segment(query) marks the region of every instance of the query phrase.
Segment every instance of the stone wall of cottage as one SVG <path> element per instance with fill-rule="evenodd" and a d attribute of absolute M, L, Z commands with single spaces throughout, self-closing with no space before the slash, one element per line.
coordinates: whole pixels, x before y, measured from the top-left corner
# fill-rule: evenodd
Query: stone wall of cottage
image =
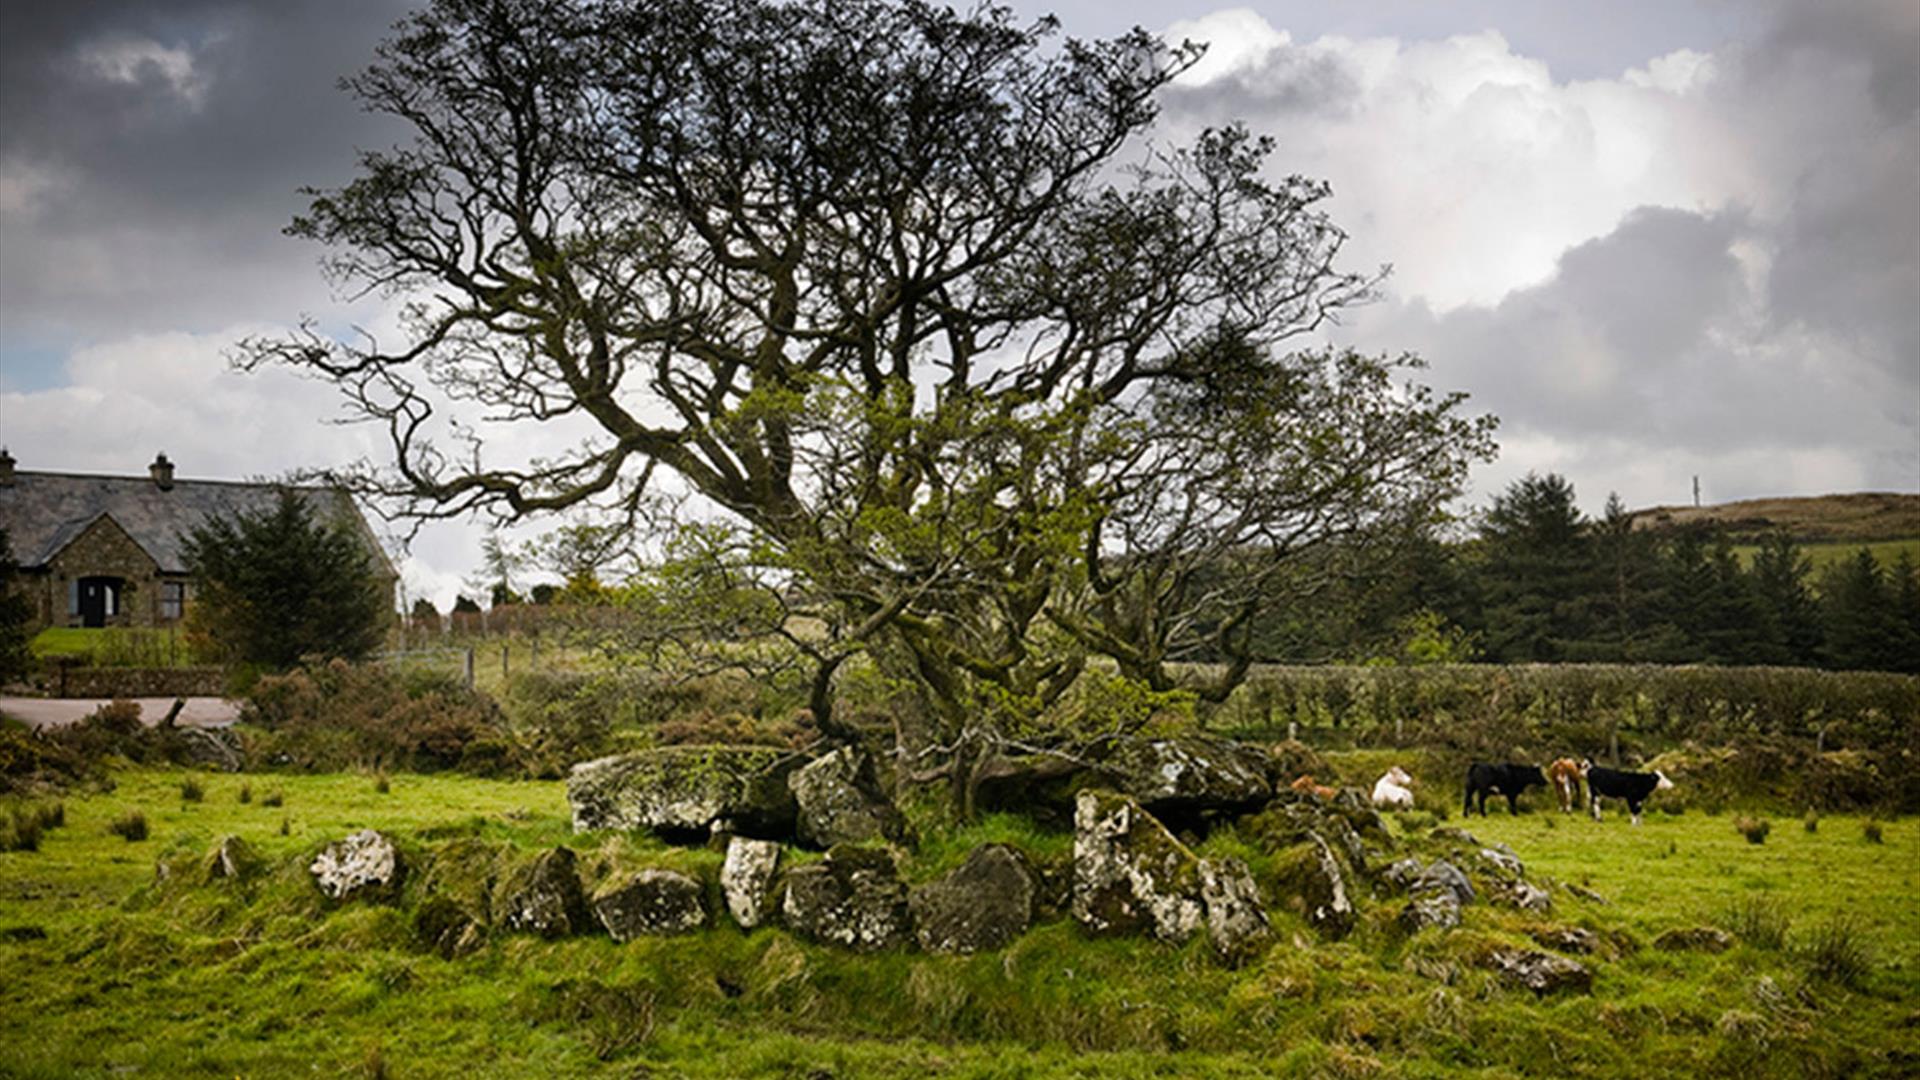
<path fill-rule="evenodd" d="M 104 576 L 123 579 L 118 613 L 105 619 L 108 626 L 155 626 L 172 621 L 160 618 L 161 581 L 182 579 L 162 573 L 155 561 L 109 517 L 101 517 L 49 561 L 41 607 L 47 626 L 81 626 L 83 618 L 69 607 L 70 582 L 83 577 Z"/>

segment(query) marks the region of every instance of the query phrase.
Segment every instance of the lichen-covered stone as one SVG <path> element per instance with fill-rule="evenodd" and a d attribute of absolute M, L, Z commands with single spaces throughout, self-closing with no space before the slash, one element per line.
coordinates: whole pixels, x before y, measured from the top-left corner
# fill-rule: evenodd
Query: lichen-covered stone
<path fill-rule="evenodd" d="M 1542 996 L 1562 992 L 1591 992 L 1592 972 L 1577 961 L 1534 950 L 1506 949 L 1489 953 L 1485 962 L 1506 981 Z"/>
<path fill-rule="evenodd" d="M 230 729 L 216 728 L 181 727 L 170 732 L 175 758 L 185 764 L 229 773 L 240 772 L 245 767 L 245 753 L 239 735 Z"/>
<path fill-rule="evenodd" d="M 1448 929 L 1459 927 L 1461 920 L 1460 904 L 1452 892 L 1441 891 L 1410 899 L 1397 916 L 1397 922 L 1407 933 L 1415 933 L 1425 928 Z"/>
<path fill-rule="evenodd" d="M 1072 910 L 1074 918 L 1093 934 L 1148 932 L 1165 941 L 1184 941 L 1200 926 L 1204 913 L 1197 858 L 1131 797 L 1109 791 L 1082 791 L 1076 800 Z"/>
<path fill-rule="evenodd" d="M 403 868 L 393 840 L 376 830 L 366 828 L 328 846 L 314 861 L 309 869 L 322 893 L 334 900 L 363 899 L 390 899 L 397 894 Z"/>
<path fill-rule="evenodd" d="M 673 746 L 628 753 L 576 764 L 568 777 L 567 792 L 575 831 L 605 828 L 652 830 L 670 840 L 703 838 L 719 828 L 773 839 L 791 834 L 796 808 L 787 777 L 804 762 L 797 756 L 777 748 Z"/>
<path fill-rule="evenodd" d="M 476 952 L 486 941 L 486 927 L 466 908 L 447 895 L 430 895 L 417 906 L 412 917 L 412 926 L 415 939 L 421 946 L 448 960 Z"/>
<path fill-rule="evenodd" d="M 830 849 L 822 861 L 792 868 L 786 873 L 781 910 L 783 921 L 791 930 L 814 940 L 839 945 L 864 953 L 902 945 L 911 938 L 911 915 L 905 886 L 899 881 L 893 855 L 882 849 L 841 846 Z"/>
<path fill-rule="evenodd" d="M 225 879 L 238 881 L 253 876 L 262 865 L 262 861 L 256 852 L 238 836 L 229 835 L 223 838 L 207 856 L 204 876 L 209 880 Z"/>
<path fill-rule="evenodd" d="M 1470 880 L 1465 873 L 1450 863 L 1443 860 L 1428 866 L 1411 885 L 1409 891 L 1413 896 L 1443 891 L 1451 893 L 1460 905 L 1471 904 L 1478 896 Z"/>
<path fill-rule="evenodd" d="M 1479 849 L 1478 856 L 1483 863 L 1497 874 L 1508 879 L 1519 879 L 1524 877 L 1524 865 L 1510 846 L 1502 843 Z"/>
<path fill-rule="evenodd" d="M 575 855 L 571 849 L 558 847 L 542 853 L 513 868 L 502 877 L 493 905 L 498 924 L 506 930 L 528 932 L 552 939 L 590 932 L 597 924 L 588 905 L 577 873 Z"/>
<path fill-rule="evenodd" d="M 1396 861 L 1387 866 L 1378 873 L 1376 880 L 1378 885 L 1392 892 L 1408 892 L 1424 871 L 1423 865 L 1417 858 L 1408 857 Z"/>
<path fill-rule="evenodd" d="M 613 881 L 597 892 L 592 901 L 593 913 L 615 941 L 624 942 L 643 936 L 663 936 L 689 932 L 703 926 L 707 919 L 703 889 L 698 881 L 680 873 L 662 869 L 645 869 Z"/>
<path fill-rule="evenodd" d="M 1360 836 L 1346 817 L 1329 807 L 1305 800 L 1281 800 L 1257 816 L 1242 820 L 1242 832 L 1258 838 L 1272 851 L 1303 843 L 1316 836 L 1328 843 L 1355 874 L 1367 873 L 1369 859 Z"/>
<path fill-rule="evenodd" d="M 770 913 L 774 881 L 781 850 L 777 843 L 735 836 L 730 838 L 720 880 L 724 902 L 732 918 L 742 929 L 751 930 L 761 925 Z"/>
<path fill-rule="evenodd" d="M 1105 781 L 1155 814 L 1181 814 L 1214 810 L 1248 810 L 1264 804 L 1273 795 L 1266 752 L 1257 747 L 1222 738 L 1200 735 L 1185 735 L 1167 739 L 1121 739 L 1109 744 L 1099 764 Z"/>
<path fill-rule="evenodd" d="M 1344 938 L 1353 928 L 1356 916 L 1344 874 L 1332 850 L 1324 839 L 1316 834 L 1310 834 L 1305 844 L 1300 846 L 1282 865 L 1279 877 L 1283 901 L 1323 934 L 1334 939 Z"/>
<path fill-rule="evenodd" d="M 1532 936 L 1535 941 L 1549 948 L 1564 952 L 1591 954 L 1599 949 L 1601 942 L 1600 936 L 1591 930 L 1575 927 L 1555 927 L 1535 932 Z"/>
<path fill-rule="evenodd" d="M 1513 881 L 1496 886 L 1496 895 L 1501 902 L 1520 909 L 1544 914 L 1552 909 L 1551 894 L 1545 889 L 1525 881 Z"/>
<path fill-rule="evenodd" d="M 1261 903 L 1258 885 L 1246 864 L 1237 858 L 1218 859 L 1201 859 L 1198 866 L 1209 937 L 1217 957 L 1227 964 L 1237 966 L 1258 954 L 1272 936 L 1267 914 Z"/>
<path fill-rule="evenodd" d="M 1005 844 L 987 844 L 973 850 L 962 865 L 943 877 L 913 889 L 909 898 L 915 932 L 922 949 L 934 953 L 968 954 L 1005 947 L 1032 924 L 1036 893 L 1036 876 L 1024 854 Z"/>
<path fill-rule="evenodd" d="M 843 843 L 859 843 L 882 840 L 904 842 L 907 832 L 905 818 L 879 788 L 870 757 L 851 747 L 842 747 L 794 771 L 788 778 L 797 813 L 797 837 L 803 842 L 824 848 Z"/>

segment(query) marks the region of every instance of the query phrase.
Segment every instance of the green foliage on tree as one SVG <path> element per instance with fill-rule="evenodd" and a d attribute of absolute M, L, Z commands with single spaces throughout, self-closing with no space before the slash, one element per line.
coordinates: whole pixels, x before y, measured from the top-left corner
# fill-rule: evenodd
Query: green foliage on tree
<path fill-rule="evenodd" d="M 32 670 L 32 658 L 29 646 L 34 610 L 32 602 L 20 587 L 19 568 L 15 560 L 8 531 L 0 527 L 0 683 L 23 677 Z"/>
<path fill-rule="evenodd" d="M 196 582 L 189 614 L 189 631 L 208 642 L 226 662 L 245 667 L 287 670 L 308 656 L 362 658 L 379 647 L 391 616 L 392 598 L 373 554 L 353 527 L 344 522 L 322 519 L 299 493 L 283 488 L 270 508 L 210 518 L 183 536 L 183 557 Z"/>
<path fill-rule="evenodd" d="M 1912 665 L 1912 650 L 1906 648 L 1906 624 L 1896 607 L 1897 593 L 1871 551 L 1863 547 L 1853 558 L 1831 566 L 1823 578 L 1821 590 L 1824 627 L 1823 653 L 1829 666 L 1862 670 L 1901 671 Z"/>

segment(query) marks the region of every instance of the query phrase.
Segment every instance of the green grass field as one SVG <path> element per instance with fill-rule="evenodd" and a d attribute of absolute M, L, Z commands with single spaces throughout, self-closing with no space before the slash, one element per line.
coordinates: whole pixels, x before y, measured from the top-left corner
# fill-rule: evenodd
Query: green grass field
<path fill-rule="evenodd" d="M 1862 547 L 1870 550 L 1883 570 L 1891 571 L 1903 554 L 1920 566 L 1920 537 L 1885 541 L 1813 543 L 1801 545 L 1801 551 L 1811 564 L 1812 570 L 1810 584 L 1817 585 L 1821 575 L 1832 565 L 1854 558 Z M 1756 545 L 1735 545 L 1733 551 L 1743 565 L 1750 567 L 1760 548 Z"/>
<path fill-rule="evenodd" d="M 1395 901 L 1369 902 L 1351 938 L 1322 943 L 1293 915 L 1275 912 L 1276 944 L 1241 970 L 1222 969 L 1201 940 L 1176 948 L 1141 940 L 1090 940 L 1064 920 L 1041 925 L 1004 952 L 963 959 L 898 952 L 863 957 L 807 944 L 779 930 L 710 929 L 687 937 L 629 942 L 496 936 L 480 953 L 451 962 L 415 946 L 407 908 L 324 904 L 303 868 L 316 848 L 361 826 L 388 829 L 416 848 L 468 836 L 529 849 L 573 845 L 589 879 L 616 866 L 659 862 L 711 875 L 717 851 L 668 849 L 641 837 L 569 834 L 562 785 L 396 775 L 383 795 L 368 776 L 198 776 L 205 800 L 183 801 L 180 771 L 126 770 L 112 792 L 64 799 L 66 825 L 45 832 L 38 851 L 0 852 L 0 1077 L 241 1076 L 971 1077 L 1912 1075 L 1920 999 L 1920 828 L 1910 819 L 1886 824 L 1883 845 L 1866 842 L 1859 818 L 1827 818 L 1808 834 L 1798 818 L 1777 819 L 1765 845 L 1748 845 L 1727 816 L 1649 814 L 1644 827 L 1542 813 L 1448 822 L 1513 846 L 1534 876 L 1585 885 L 1605 903 L 1556 889 L 1550 917 L 1475 903 L 1460 930 L 1404 938 L 1391 927 Z M 1539 999 L 1499 984 L 1474 959 L 1548 924 L 1591 927 L 1606 938 L 1591 995 Z M 1784 945 L 1758 939 L 1719 954 L 1661 952 L 1650 944 L 1663 929 L 1729 922 L 1730 907 L 1752 897 L 1771 898 L 1789 925 Z M 996 817 L 956 834 L 933 832 L 905 868 L 918 881 L 956 863 L 977 842 L 1004 838 L 1057 857 L 1069 838 L 1040 835 L 1018 818 Z M 1853 988 L 1819 977 L 1807 951 L 1816 930 L 1837 918 L 1852 919 L 1871 966 Z M 202 881 L 196 862 L 222 835 L 239 834 L 267 857 L 269 870 L 246 884 Z M 1205 839 L 1201 853 L 1240 855 L 1265 879 L 1272 855 L 1229 829 Z M 147 815 L 151 837 L 133 844 L 107 832 L 108 823 L 134 809 Z"/>

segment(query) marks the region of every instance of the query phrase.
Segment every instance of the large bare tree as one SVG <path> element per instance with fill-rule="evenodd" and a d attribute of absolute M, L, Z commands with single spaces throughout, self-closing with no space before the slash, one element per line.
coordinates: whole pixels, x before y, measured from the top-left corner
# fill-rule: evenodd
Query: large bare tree
<path fill-rule="evenodd" d="M 1397 379 L 1411 362 L 1294 345 L 1377 282 L 1335 266 L 1344 236 L 1322 211 L 1323 183 L 1268 175 L 1269 142 L 1239 129 L 1211 130 L 1183 148 L 1149 142 L 1157 92 L 1199 55 L 1139 31 L 1108 41 L 1061 40 L 1052 19 L 1024 25 L 1004 8 L 951 9 L 899 0 L 441 0 L 398 26 L 372 67 L 346 82 L 367 107 L 405 121 L 412 142 L 364 157 L 351 184 L 317 193 L 290 232 L 328 245 L 330 271 L 352 290 L 386 290 L 407 300 L 407 339 L 392 348 L 308 333 L 247 345 L 251 363 L 286 362 L 337 379 L 355 409 L 391 432 L 393 455 L 359 482 L 415 515 L 538 515 L 596 502 L 634 505 L 667 476 L 730 516 L 828 628 L 809 642 L 825 679 L 857 649 L 920 688 L 930 720 L 901 734 L 903 761 L 953 777 L 962 797 L 1012 717 L 1059 697 L 1093 655 L 1160 689 L 1177 684 L 1183 658 L 1227 658 L 1197 689 L 1219 698 L 1246 672 L 1245 630 L 1261 609 L 1312 595 L 1302 551 L 1374 552 L 1398 530 L 1430 520 L 1488 446 L 1491 421 Z M 442 413 L 529 424 L 586 422 L 597 434 L 568 454 L 502 461 Z"/>

